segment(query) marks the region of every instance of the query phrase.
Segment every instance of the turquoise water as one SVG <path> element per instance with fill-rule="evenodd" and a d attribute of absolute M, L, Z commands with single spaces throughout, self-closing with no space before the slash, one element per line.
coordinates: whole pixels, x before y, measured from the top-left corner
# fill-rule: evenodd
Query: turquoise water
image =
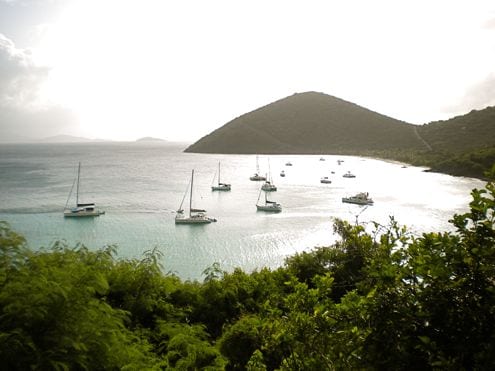
<path fill-rule="evenodd" d="M 264 266 L 275 267 L 281 264 L 286 256 L 317 246 L 330 245 L 335 239 L 332 230 L 332 220 L 336 217 L 363 224 L 371 228 L 371 221 L 387 224 L 390 215 L 414 232 L 453 230 L 448 220 L 453 214 L 467 210 L 471 189 L 483 187 L 484 183 L 478 180 L 425 172 L 419 168 L 374 159 L 345 156 L 317 156 L 299 155 L 259 156 L 260 173 L 268 172 L 268 158 L 273 179 L 278 188 L 269 198 L 282 203 L 283 213 L 271 214 L 257 212 L 255 206 L 262 182 L 248 181 L 256 169 L 256 155 L 212 155 L 183 153 L 184 146 L 156 143 L 93 143 L 89 144 L 40 144 L 0 145 L 0 220 L 5 220 L 17 231 L 27 237 L 30 247 L 48 246 L 58 239 L 73 244 L 80 242 L 91 248 L 98 248 L 108 244 L 117 244 L 119 256 L 140 258 L 143 252 L 157 246 L 163 253 L 163 267 L 185 279 L 201 279 L 201 271 L 216 261 L 226 270 L 241 267 L 249 271 Z M 173 217 L 184 195 L 193 167 L 195 171 L 194 205 L 204 209 L 219 222 L 201 226 L 175 225 Z M 80 202 L 94 202 L 107 213 L 97 218 L 64 218 L 62 212 L 75 177 L 78 161 L 82 161 Z M 368 191 L 375 202 L 375 206 L 365 207 L 341 203 L 341 197 Z M 210 188 L 220 160 L 222 168 L 222 180 L 232 184 L 232 192 L 211 192 Z M 320 184 L 319 179 L 328 175 L 333 184 Z M 341 177 L 347 170 L 357 175 L 355 179 Z M 279 177 L 280 170 L 285 170 L 286 178 Z M 284 166 L 289 160 L 293 167 Z M 340 166 L 337 159 L 345 160 Z"/>

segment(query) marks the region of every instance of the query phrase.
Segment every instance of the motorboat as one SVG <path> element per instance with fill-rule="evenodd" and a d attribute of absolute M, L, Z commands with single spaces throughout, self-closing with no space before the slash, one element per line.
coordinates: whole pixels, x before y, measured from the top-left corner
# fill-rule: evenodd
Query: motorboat
<path fill-rule="evenodd" d="M 285 175 L 286 175 L 284 170 L 283 169 L 280 173 L 280 177 L 285 177 Z"/>
<path fill-rule="evenodd" d="M 362 192 L 355 195 L 356 196 L 344 197 L 342 198 L 342 202 L 347 203 L 351 203 L 361 205 L 373 205 L 374 201 L 370 198 L 368 192 Z"/>
<path fill-rule="evenodd" d="M 354 178 L 357 176 L 353 174 L 349 171 L 342 176 L 345 178 Z"/>
<path fill-rule="evenodd" d="M 330 177 L 325 176 L 320 179 L 320 183 L 327 184 L 328 184 L 332 183 L 330 179 L 328 178 Z"/>

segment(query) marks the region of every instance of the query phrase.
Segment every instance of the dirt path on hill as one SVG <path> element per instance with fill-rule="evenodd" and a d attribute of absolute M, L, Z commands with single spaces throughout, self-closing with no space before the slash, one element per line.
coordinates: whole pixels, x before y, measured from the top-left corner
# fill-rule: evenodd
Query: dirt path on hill
<path fill-rule="evenodd" d="M 419 133 L 417 129 L 417 127 L 415 127 L 414 130 L 415 134 L 420 141 L 427 147 L 429 151 L 432 151 L 432 147 L 430 145 Z"/>

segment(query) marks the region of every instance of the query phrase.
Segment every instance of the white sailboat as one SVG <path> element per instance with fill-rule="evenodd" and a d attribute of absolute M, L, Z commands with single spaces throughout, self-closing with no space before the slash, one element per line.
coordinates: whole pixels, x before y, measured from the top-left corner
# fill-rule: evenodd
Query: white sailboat
<path fill-rule="evenodd" d="M 270 163 L 268 159 L 268 164 L 269 172 L 267 176 L 266 177 L 265 183 L 262 185 L 261 189 L 268 192 L 277 191 L 277 187 L 273 184 L 272 175 L 271 177 Z"/>
<path fill-rule="evenodd" d="M 267 193 L 260 190 L 256 206 L 258 211 L 277 212 L 281 212 L 282 210 L 282 206 L 278 203 L 277 202 L 268 200 L 267 195 Z M 264 194 L 264 203 L 260 203 L 261 193 L 262 191 Z"/>
<path fill-rule="evenodd" d="M 80 182 L 80 178 L 81 164 L 79 161 L 77 176 L 74 181 L 69 194 L 64 210 L 64 217 L 92 217 L 101 215 L 106 212 L 96 208 L 94 203 L 79 203 Z M 75 206 L 71 207 L 68 206 L 75 185 L 76 183 L 76 199 Z"/>
<path fill-rule="evenodd" d="M 217 183 L 216 185 L 212 185 L 211 189 L 213 190 L 211 191 L 230 191 L 231 189 L 231 185 L 226 183 L 222 183 L 220 180 L 220 161 L 218 164 L 218 176 Z M 215 181 L 215 178 L 214 179 Z"/>
<path fill-rule="evenodd" d="M 185 193 L 175 218 L 175 224 L 205 224 L 213 222 L 217 222 L 215 218 L 211 218 L 206 215 L 206 210 L 200 209 L 196 209 L 192 207 L 193 194 L 194 168 L 192 171 L 190 184 L 187 189 Z M 188 214 L 184 214 L 183 204 L 188 191 L 190 196 L 189 199 L 189 210 Z"/>
<path fill-rule="evenodd" d="M 259 167 L 258 156 L 256 156 L 256 173 L 251 176 L 250 179 L 252 181 L 265 181 L 266 179 L 267 178 L 259 174 Z"/>

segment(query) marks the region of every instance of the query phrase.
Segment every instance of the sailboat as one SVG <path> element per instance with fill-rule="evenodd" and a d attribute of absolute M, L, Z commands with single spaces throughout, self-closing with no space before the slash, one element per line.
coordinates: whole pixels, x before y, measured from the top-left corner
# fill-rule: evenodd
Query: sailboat
<path fill-rule="evenodd" d="M 175 218 L 175 224 L 205 224 L 213 222 L 217 222 L 215 218 L 211 218 L 206 215 L 206 210 L 200 209 L 196 209 L 192 207 L 193 193 L 194 169 L 192 171 L 190 184 L 187 189 L 185 193 Z M 183 204 L 188 191 L 190 195 L 189 200 L 189 213 L 187 214 L 184 213 Z"/>
<path fill-rule="evenodd" d="M 277 187 L 273 184 L 272 175 L 271 177 L 270 163 L 268 159 L 269 174 L 268 172 L 265 183 L 262 185 L 261 189 L 268 192 L 277 191 Z"/>
<path fill-rule="evenodd" d="M 282 208 L 280 204 L 274 201 L 270 201 L 267 197 L 267 193 L 260 189 L 260 191 L 257 202 L 256 206 L 258 211 L 277 212 L 281 212 Z M 260 202 L 261 191 L 262 192 L 264 193 L 264 204 Z"/>
<path fill-rule="evenodd" d="M 218 181 L 216 185 L 212 185 L 212 188 L 211 186 L 212 191 L 230 191 L 231 189 L 231 185 L 226 183 L 222 183 L 220 180 L 220 161 L 218 164 Z M 215 181 L 215 178 L 214 179 Z"/>
<path fill-rule="evenodd" d="M 79 161 L 77 176 L 74 181 L 69 194 L 64 210 L 64 217 L 90 217 L 102 215 L 106 212 L 98 209 L 97 209 L 94 203 L 79 203 L 80 181 L 81 164 Z M 76 202 L 74 207 L 69 207 L 68 205 L 75 185 L 76 183 Z"/>
<path fill-rule="evenodd" d="M 259 169 L 258 156 L 256 156 L 256 173 L 250 177 L 250 180 L 253 181 L 265 181 L 266 179 L 267 178 L 259 174 Z"/>

